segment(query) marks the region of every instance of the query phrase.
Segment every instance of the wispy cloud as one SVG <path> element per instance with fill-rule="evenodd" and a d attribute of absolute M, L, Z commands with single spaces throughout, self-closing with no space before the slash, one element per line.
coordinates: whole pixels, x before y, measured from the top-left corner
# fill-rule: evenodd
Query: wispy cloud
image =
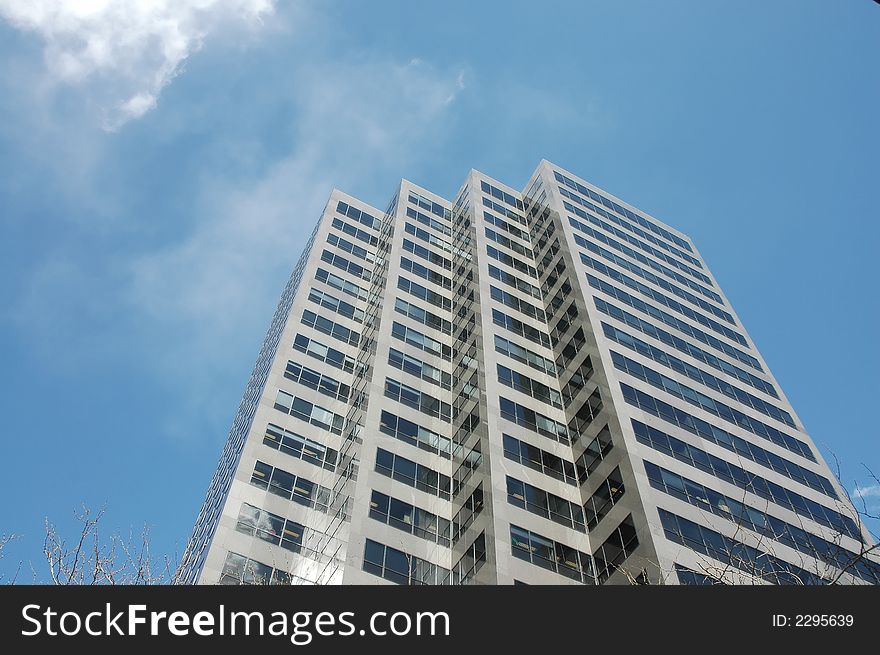
<path fill-rule="evenodd" d="M 177 79 L 174 98 L 147 128 L 113 135 L 83 128 L 91 118 L 81 112 L 56 112 L 41 94 L 26 106 L 51 114 L 53 131 L 39 138 L 27 129 L 14 141 L 23 152 L 40 151 L 49 163 L 40 185 L 77 176 L 74 188 L 57 194 L 64 209 L 50 219 L 57 222 L 76 216 L 70 239 L 52 241 L 23 276 L 18 292 L 1 311 L 35 349 L 55 366 L 77 371 L 95 361 L 116 361 L 122 357 L 149 383 L 172 389 L 179 404 L 164 411 L 166 433 L 193 438 L 192 423 L 209 420 L 223 430 L 243 381 L 242 368 L 252 362 L 280 292 L 333 186 L 370 195 L 374 202 L 385 203 L 399 178 L 427 160 L 449 132 L 468 77 L 465 67 L 438 68 L 429 61 L 326 45 L 344 37 L 337 24 L 305 6 L 279 5 L 269 33 L 244 56 L 228 48 L 206 48 L 185 77 Z M 188 18 L 212 11 L 256 17 L 271 8 L 272 2 L 218 2 L 203 0 L 179 11 Z M 131 118 L 150 109 L 168 76 L 159 85 L 133 84 L 119 98 L 129 106 L 119 115 Z M 207 18 L 186 32 L 188 47 L 175 53 L 195 51 L 211 23 Z M 96 84 L 117 71 L 109 62 L 107 70 L 85 58 Z M 178 142 L 188 149 L 194 130 L 210 144 L 205 150 L 178 152 Z M 0 16 L 25 11 L 23 4 L 0 0 Z M 57 14 L 49 18 L 31 17 L 29 25 L 65 23 Z M 143 197 L 145 183 L 174 199 Z M 117 3 L 96 3 L 98 16 Z M 17 109 L 20 123 L 35 113 Z M 175 12 L 170 3 L 153 2 L 167 12 Z M 163 62 L 184 60 L 170 54 Z M 77 135 L 70 144 L 64 134 Z"/>
<path fill-rule="evenodd" d="M 852 493 L 853 497 L 865 499 L 870 498 L 880 498 L 880 485 L 872 485 L 868 486 L 856 486 Z"/>
<path fill-rule="evenodd" d="M 88 85 L 92 94 L 99 97 L 100 119 L 104 129 L 115 131 L 129 120 L 140 118 L 156 106 L 160 93 L 180 71 L 185 59 L 202 47 L 207 36 L 223 26 L 244 27 L 257 25 L 274 11 L 275 0 L 78 0 L 0 0 L 0 16 L 20 30 L 37 35 L 44 42 L 44 56 L 47 73 L 53 81 L 68 85 Z"/>
<path fill-rule="evenodd" d="M 375 183 L 382 203 L 389 197 L 406 164 L 419 156 L 419 150 L 443 134 L 455 96 L 464 89 L 460 71 L 437 71 L 425 62 L 397 63 L 387 58 L 353 63 L 318 63 L 294 72 L 291 86 L 293 95 L 295 146 L 288 155 L 278 160 L 256 182 L 241 182 L 216 171 L 198 190 L 198 219 L 189 235 L 163 248 L 144 253 L 132 259 L 125 275 L 131 312 L 139 313 L 147 322 L 173 328 L 177 343 L 165 345 L 163 357 L 155 363 L 163 368 L 166 378 L 208 382 L 228 372 L 228 361 L 218 360 L 214 354 L 234 350 L 255 354 L 255 335 L 264 331 L 278 295 L 332 189 L 354 179 L 364 187 Z M 190 398 L 196 404 L 211 403 L 211 398 Z M 223 408 L 200 407 L 203 412 Z"/>

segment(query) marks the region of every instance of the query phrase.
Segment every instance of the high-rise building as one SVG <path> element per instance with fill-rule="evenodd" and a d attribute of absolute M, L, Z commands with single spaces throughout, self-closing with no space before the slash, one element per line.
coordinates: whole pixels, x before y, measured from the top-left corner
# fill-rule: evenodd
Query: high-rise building
<path fill-rule="evenodd" d="M 334 190 L 281 297 L 178 573 L 180 583 L 347 584 L 431 584 L 778 583 L 880 583 L 880 563 L 863 553 L 871 538 L 689 237 L 545 160 L 541 161 L 522 193 L 473 170 L 452 202 L 403 180 L 385 212 Z"/>

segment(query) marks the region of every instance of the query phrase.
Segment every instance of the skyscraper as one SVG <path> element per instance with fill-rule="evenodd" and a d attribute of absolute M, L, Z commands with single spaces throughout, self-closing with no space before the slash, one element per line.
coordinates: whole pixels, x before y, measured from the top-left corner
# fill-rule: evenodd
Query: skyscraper
<path fill-rule="evenodd" d="M 181 583 L 278 584 L 434 584 L 775 583 L 880 582 L 880 563 L 862 554 L 871 537 L 797 417 L 690 238 L 547 161 L 541 162 L 522 193 L 473 170 L 452 202 L 404 180 L 384 212 L 334 190 L 287 284 L 238 411 L 177 576 Z"/>

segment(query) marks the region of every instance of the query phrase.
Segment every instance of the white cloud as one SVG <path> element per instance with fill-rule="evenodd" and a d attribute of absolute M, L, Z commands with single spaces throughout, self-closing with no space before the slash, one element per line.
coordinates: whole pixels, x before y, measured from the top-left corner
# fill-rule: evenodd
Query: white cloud
<path fill-rule="evenodd" d="M 199 219 L 192 234 L 167 248 L 144 255 L 131 264 L 135 302 L 155 317 L 198 318 L 200 325 L 223 326 L 235 321 L 258 298 L 279 293 L 277 272 L 290 270 L 332 187 L 351 179 L 365 185 L 381 181 L 388 186 L 377 191 L 382 203 L 391 198 L 394 182 L 403 175 L 403 165 L 416 154 L 416 147 L 442 132 L 442 115 L 463 85 L 459 72 L 444 74 L 417 60 L 403 66 L 387 60 L 352 64 L 312 65 L 301 71 L 289 90 L 279 89 L 279 93 L 292 93 L 298 110 L 295 120 L 296 145 L 292 153 L 276 162 L 258 182 L 244 185 L 221 175 L 206 182 L 200 193 Z"/>
<path fill-rule="evenodd" d="M 64 84 L 97 86 L 103 104 L 101 120 L 105 129 L 113 131 L 129 120 L 139 118 L 156 106 L 160 93 L 180 71 L 185 59 L 201 47 L 208 34 L 224 25 L 256 25 L 274 11 L 275 0 L 0 0 L 0 16 L 20 30 L 38 35 L 43 40 L 45 64 L 50 78 Z"/>
<path fill-rule="evenodd" d="M 123 140 L 82 128 L 90 117 L 65 111 L 53 113 L 51 121 L 34 110 L 36 128 L 54 127 L 35 143 L 32 130 L 17 130 L 27 135 L 26 149 L 43 153 L 60 180 L 74 179 L 75 207 L 88 207 L 79 230 L 100 236 L 101 251 L 94 260 L 59 243 L 49 263 L 37 263 L 21 299 L 1 311 L 33 337 L 35 331 L 59 338 L 33 338 L 34 344 L 59 346 L 42 353 L 72 369 L 103 358 L 113 360 L 127 347 L 147 356 L 130 363 L 177 393 L 180 405 L 164 415 L 167 433 L 193 439 L 192 424 L 210 420 L 223 430 L 233 409 L 229 399 L 241 391 L 243 368 L 252 364 L 280 293 L 333 186 L 370 195 L 367 199 L 384 205 L 399 179 L 430 159 L 433 149 L 447 135 L 467 77 L 459 68 L 438 69 L 430 63 L 351 50 L 342 53 L 327 43 L 340 37 L 338 26 L 300 5 L 280 5 L 271 29 L 285 38 L 264 38 L 264 49 L 251 52 L 250 68 L 231 69 L 227 85 L 209 85 L 154 121 L 149 138 L 172 143 L 178 135 L 189 135 L 193 126 L 210 131 L 210 153 L 180 191 L 183 217 L 176 224 L 159 215 L 158 240 L 146 218 L 130 212 L 124 198 L 114 205 L 113 195 L 123 196 L 128 188 L 102 187 L 105 165 L 127 166 L 127 161 L 109 162 L 110 144 Z M 80 84 L 90 104 L 98 104 L 105 89 L 120 90 L 119 80 L 132 83 L 116 96 L 119 117 L 134 118 L 153 109 L 160 89 L 148 73 L 163 70 L 161 65 L 122 68 L 96 55 L 82 64 L 49 65 L 56 81 Z M 79 24 L 86 19 L 65 8 L 48 17 L 22 3 L 0 0 L 0 17 L 18 16 L 22 26 Z M 229 7 L 272 8 L 272 2 L 186 2 L 179 12 L 170 3 L 142 1 L 191 18 L 204 8 L 227 6 L 224 16 L 236 14 Z M 240 87 L 235 76 L 264 74 L 269 84 L 254 84 L 247 102 L 225 106 L 227 89 Z M 208 21 L 184 28 L 186 46 L 159 61 L 181 63 L 180 55 L 198 47 Z M 207 51 L 198 66 L 223 66 L 237 60 L 229 48 Z M 274 138 L 252 133 L 246 123 L 270 116 Z M 86 15 L 105 16 L 111 1 L 80 9 Z M 221 129 L 233 111 L 241 113 L 244 128 Z M 47 114 L 55 108 L 41 94 L 30 103 Z M 164 52 L 159 39 L 141 54 Z M 92 204 L 111 217 L 105 222 L 96 220 Z M 90 71 L 83 79 L 63 77 L 74 70 Z M 34 6 L 57 8 L 61 3 L 37 0 Z M 66 27 L 51 27 L 45 34 L 65 33 Z M 289 38 L 291 24 L 296 25 L 295 39 Z M 92 154 L 80 165 L 81 152 Z M 142 76 L 129 79 L 132 69 Z"/>
<path fill-rule="evenodd" d="M 424 62 L 399 63 L 384 59 L 349 63 L 312 62 L 291 73 L 291 79 L 277 90 L 278 96 L 288 95 L 297 112 L 291 120 L 296 138 L 292 152 L 274 163 L 256 183 L 241 182 L 218 173 L 203 182 L 198 194 L 195 225 L 189 234 L 165 247 L 131 259 L 124 294 L 131 303 L 130 311 L 150 326 L 165 325 L 176 341 L 164 343 L 156 362 L 166 380 L 187 380 L 187 401 L 193 414 L 228 416 L 229 407 L 197 389 L 211 389 L 213 381 L 242 374 L 229 368 L 236 361 L 252 361 L 284 284 L 326 202 L 332 186 L 346 188 L 347 179 L 364 188 L 375 184 L 374 201 L 385 206 L 408 164 L 425 156 L 424 150 L 443 135 L 449 123 L 450 104 L 465 86 L 459 71 L 438 71 Z"/>
<path fill-rule="evenodd" d="M 880 485 L 874 485 L 862 487 L 858 486 L 854 489 L 853 493 L 853 497 L 858 498 L 880 497 Z"/>

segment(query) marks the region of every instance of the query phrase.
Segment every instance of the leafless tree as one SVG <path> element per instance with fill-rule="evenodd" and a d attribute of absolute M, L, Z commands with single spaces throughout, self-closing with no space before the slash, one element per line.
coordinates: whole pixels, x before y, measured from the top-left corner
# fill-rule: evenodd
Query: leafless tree
<path fill-rule="evenodd" d="M 14 540 L 18 539 L 18 535 L 12 533 L 8 534 L 4 534 L 0 535 L 0 560 L 4 559 L 4 550 L 7 545 Z M 13 577 L 8 582 L 8 584 L 15 584 L 17 580 L 19 571 L 21 567 L 20 563 Z M 0 584 L 6 584 L 5 576 L 0 573 Z"/>
<path fill-rule="evenodd" d="M 84 506 L 75 515 L 80 528 L 72 540 L 65 539 L 47 517 L 45 521 L 45 538 L 43 550 L 48 569 L 50 583 L 57 585 L 148 585 L 167 584 L 171 581 L 176 565 L 175 558 L 165 555 L 156 559 L 151 553 L 149 531 L 147 525 L 137 534 L 130 532 L 126 537 L 115 532 L 106 535 L 101 531 L 105 508 L 95 512 Z"/>

